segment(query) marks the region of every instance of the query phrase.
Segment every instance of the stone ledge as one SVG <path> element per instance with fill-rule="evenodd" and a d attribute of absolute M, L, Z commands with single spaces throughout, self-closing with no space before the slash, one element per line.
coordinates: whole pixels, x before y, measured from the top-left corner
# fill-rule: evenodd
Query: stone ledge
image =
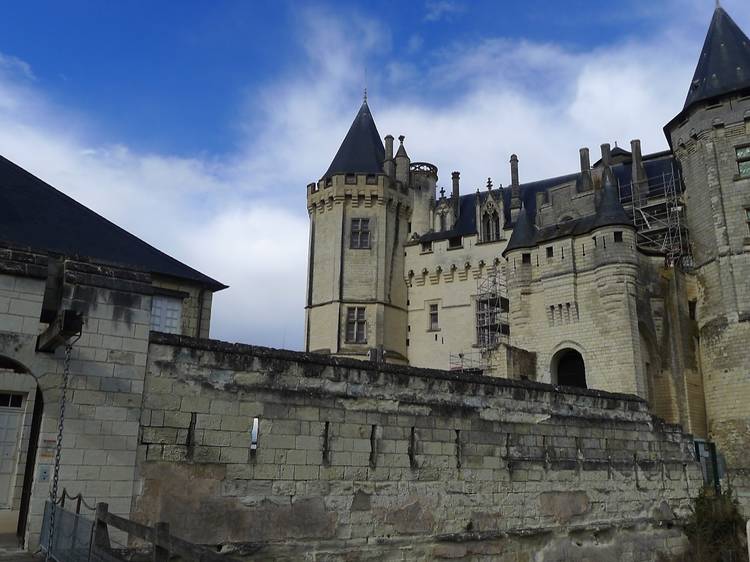
<path fill-rule="evenodd" d="M 399 375 L 464 383 L 472 383 L 505 388 L 515 388 L 532 391 L 539 391 L 554 394 L 576 395 L 602 399 L 618 400 L 631 404 L 631 408 L 638 409 L 646 406 L 646 401 L 634 395 L 590 389 L 579 389 L 526 380 L 506 379 L 470 373 L 460 374 L 448 371 L 389 364 L 379 364 L 372 362 L 326 355 L 227 342 L 219 340 L 204 339 L 152 331 L 149 339 L 149 343 L 227 354 L 250 356 L 266 359 L 270 359 L 335 367 L 341 367 Z"/>

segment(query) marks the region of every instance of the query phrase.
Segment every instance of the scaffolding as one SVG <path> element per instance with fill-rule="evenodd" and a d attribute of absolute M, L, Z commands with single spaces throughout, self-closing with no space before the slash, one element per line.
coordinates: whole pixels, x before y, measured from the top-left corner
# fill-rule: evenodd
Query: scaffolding
<path fill-rule="evenodd" d="M 456 353 L 450 353 L 449 358 L 450 369 L 464 371 L 486 371 L 492 368 L 492 352 L 502 342 L 507 342 L 509 331 L 507 287 L 499 263 L 488 269 L 486 276 L 478 279 L 475 300 L 475 323 L 476 351 Z"/>
<path fill-rule="evenodd" d="M 620 199 L 625 209 L 632 218 L 637 234 L 637 246 L 645 251 L 663 255 L 667 267 L 679 267 L 685 270 L 691 269 L 693 264 L 685 225 L 682 183 L 679 173 L 672 166 L 669 172 L 662 173 L 661 177 L 640 182 L 634 181 L 624 186 L 620 185 Z"/>

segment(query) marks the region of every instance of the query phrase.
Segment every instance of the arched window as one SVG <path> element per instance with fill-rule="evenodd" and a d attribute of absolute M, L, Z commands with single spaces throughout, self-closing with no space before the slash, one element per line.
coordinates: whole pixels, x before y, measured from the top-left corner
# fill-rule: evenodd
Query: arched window
<path fill-rule="evenodd" d="M 585 366 L 583 358 L 579 352 L 569 347 L 558 352 L 553 356 L 551 366 L 552 382 L 557 385 L 581 388 L 587 388 L 585 372 Z"/>
<path fill-rule="evenodd" d="M 482 240 L 486 242 L 500 240 L 500 225 L 499 216 L 496 210 L 491 211 L 493 212 L 487 212 L 483 213 L 482 222 Z"/>

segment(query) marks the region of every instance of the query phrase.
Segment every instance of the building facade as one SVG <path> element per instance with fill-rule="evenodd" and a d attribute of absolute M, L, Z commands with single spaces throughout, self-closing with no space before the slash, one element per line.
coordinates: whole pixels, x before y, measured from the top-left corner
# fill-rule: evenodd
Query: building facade
<path fill-rule="evenodd" d="M 460 172 L 452 172 L 450 190 L 438 189 L 438 167 L 426 162 L 411 162 L 402 142 L 394 159 L 391 135 L 382 144 L 366 100 L 327 173 L 306 191 L 311 227 L 306 336 L 306 351 L 398 362 L 420 367 L 458 370 L 633 394 L 643 397 L 658 416 L 681 425 L 699 439 L 711 439 L 737 479 L 748 478 L 746 448 L 750 440 L 750 354 L 746 351 L 750 340 L 750 41 L 722 7 L 716 7 L 684 107 L 664 128 L 670 150 L 643 155 L 639 140 L 632 140 L 630 150 L 603 144 L 600 159 L 592 165 L 588 148 L 581 148 L 579 172 L 521 185 L 518 156 L 510 157 L 510 186 L 494 188 L 491 178 L 484 189 L 461 195 Z M 355 240 L 363 220 L 379 226 L 366 235 L 372 257 L 364 276 Z M 399 313 L 386 316 L 378 307 L 393 306 Z M 396 208 L 403 218 L 388 220 Z"/>

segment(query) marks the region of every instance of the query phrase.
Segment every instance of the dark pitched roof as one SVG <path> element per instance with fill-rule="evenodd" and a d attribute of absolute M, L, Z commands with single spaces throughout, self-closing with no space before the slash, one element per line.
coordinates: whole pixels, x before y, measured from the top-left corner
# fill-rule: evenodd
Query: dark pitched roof
<path fill-rule="evenodd" d="M 222 289 L 226 286 L 169 256 L 97 214 L 10 161 L 0 156 L 0 240 L 22 246 L 64 255 L 90 258 L 137 268 L 150 272 L 192 281 L 202 284 L 215 291 Z"/>
<path fill-rule="evenodd" d="M 324 177 L 330 177 L 337 174 L 357 173 L 368 174 L 378 174 L 383 172 L 383 164 L 385 157 L 385 149 L 379 134 L 366 100 L 365 100 L 359 110 L 349 130 Z"/>
<path fill-rule="evenodd" d="M 515 226 L 512 233 L 509 241 L 503 253 L 504 254 L 515 249 L 530 248 L 535 246 L 536 233 L 536 229 L 525 208 L 522 206 Z"/>
<path fill-rule="evenodd" d="M 633 226 L 633 223 L 626 213 L 620 200 L 618 189 L 616 185 L 611 181 L 611 175 L 605 175 L 606 178 L 603 186 L 601 199 L 594 219 L 588 228 L 593 229 L 605 226 L 611 226 L 620 225 Z"/>
<path fill-rule="evenodd" d="M 445 240 L 452 237 L 473 235 L 477 233 L 475 206 L 477 192 L 460 196 L 460 214 L 458 222 L 453 229 L 441 232 L 428 232 L 420 237 L 421 241 Z M 656 153 L 643 155 L 643 163 L 650 190 L 657 190 L 663 183 L 665 177 L 675 173 L 675 160 L 670 150 Z M 570 182 L 580 182 L 581 174 L 579 172 L 521 184 L 522 205 L 530 216 L 536 216 L 536 194 Z M 629 187 L 632 180 L 632 166 L 629 160 L 611 166 L 612 173 L 620 187 L 622 197 L 626 199 L 630 197 Z M 511 189 L 501 189 L 504 205 L 506 227 L 511 226 L 510 209 Z M 537 231 L 538 239 L 547 239 L 552 235 L 545 229 Z M 588 226 L 580 223 L 576 234 L 587 231 Z M 486 199 L 486 192 L 479 192 L 480 204 Z M 586 219 L 593 220 L 594 215 Z M 568 224 L 560 227 L 567 228 Z"/>
<path fill-rule="evenodd" d="M 750 40 L 723 8 L 717 6 L 713 16 L 685 103 L 684 110 L 696 103 L 750 87 Z"/>

